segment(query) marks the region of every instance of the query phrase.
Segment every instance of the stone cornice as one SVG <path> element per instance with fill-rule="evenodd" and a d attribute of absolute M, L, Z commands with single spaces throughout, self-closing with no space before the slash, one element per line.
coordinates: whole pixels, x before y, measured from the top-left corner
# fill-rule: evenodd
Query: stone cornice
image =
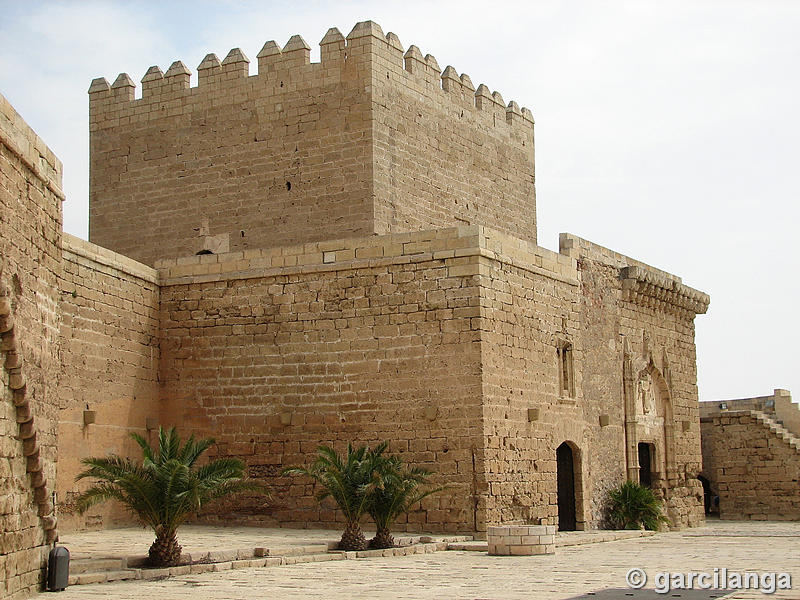
<path fill-rule="evenodd" d="M 662 276 L 638 266 L 628 266 L 620 270 L 623 286 L 623 299 L 644 306 L 693 318 L 697 314 L 703 314 L 707 311 L 711 298 L 706 294 L 683 284 L 677 280 Z"/>

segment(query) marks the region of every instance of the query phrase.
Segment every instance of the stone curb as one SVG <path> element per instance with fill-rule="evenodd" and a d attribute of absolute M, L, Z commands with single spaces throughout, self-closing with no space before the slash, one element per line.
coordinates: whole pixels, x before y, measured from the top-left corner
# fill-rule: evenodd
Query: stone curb
<path fill-rule="evenodd" d="M 381 550 L 352 551 L 327 551 L 323 553 L 315 553 L 247 558 L 238 558 L 217 562 L 200 562 L 159 569 L 131 568 L 111 571 L 91 572 L 69 575 L 69 586 L 132 580 L 155 580 L 178 576 L 224 571 L 236 569 L 279 566 L 317 562 L 345 560 L 353 560 L 384 557 L 407 556 L 418 554 L 424 554 L 447 550 L 450 542 L 440 541 L 438 542 L 427 542 Z M 236 554 L 236 550 L 214 554 Z"/>

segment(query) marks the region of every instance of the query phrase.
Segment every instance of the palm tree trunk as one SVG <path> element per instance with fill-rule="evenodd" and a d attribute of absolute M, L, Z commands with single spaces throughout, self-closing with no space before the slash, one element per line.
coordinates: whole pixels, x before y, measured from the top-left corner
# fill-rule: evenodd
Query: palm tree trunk
<path fill-rule="evenodd" d="M 351 551 L 364 550 L 366 547 L 366 540 L 358 522 L 347 523 L 341 538 L 339 546 L 339 550 Z"/>
<path fill-rule="evenodd" d="M 181 556 L 182 547 L 178 544 L 176 531 L 168 528 L 159 527 L 156 531 L 156 538 L 149 550 L 148 564 L 153 567 L 174 566 L 178 564 Z"/>
<path fill-rule="evenodd" d="M 370 542 L 370 548 L 379 549 L 394 548 L 394 539 L 388 528 L 383 527 L 379 527 L 374 538 Z"/>

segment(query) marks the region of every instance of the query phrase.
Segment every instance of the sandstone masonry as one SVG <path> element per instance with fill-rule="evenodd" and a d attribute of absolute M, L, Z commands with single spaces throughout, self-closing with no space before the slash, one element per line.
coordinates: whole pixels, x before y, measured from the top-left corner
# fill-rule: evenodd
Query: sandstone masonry
<path fill-rule="evenodd" d="M 708 479 L 712 493 L 719 497 L 719 512 L 722 519 L 789 520 L 800 520 L 800 436 L 798 429 L 800 410 L 792 401 L 788 390 L 777 389 L 772 396 L 700 403 L 703 464 L 702 475 Z"/>
<path fill-rule="evenodd" d="M 90 240 L 152 266 L 156 259 L 189 255 L 205 250 L 217 253 L 357 236 L 480 223 L 531 241 L 536 240 L 532 114 L 481 85 L 476 91 L 468 76 L 457 74 L 451 66 L 442 73 L 433 56 L 424 57 L 415 45 L 404 52 L 396 35 L 385 35 L 375 23 L 359 23 L 346 39 L 333 27 L 320 43 L 321 63 L 309 63 L 310 47 L 300 36 L 293 36 L 282 49 L 271 40 L 259 51 L 257 73 L 249 76 L 249 61 L 240 49 L 233 49 L 222 62 L 210 53 L 197 68 L 198 86 L 190 87 L 191 72 L 178 60 L 165 73 L 153 66 L 142 79 L 142 98 L 135 99 L 133 80 L 123 73 L 110 85 L 103 77 L 93 81 L 90 90 Z"/>
<path fill-rule="evenodd" d="M 4 360 L 0 373 L 0 551 L 0 596 L 10 599 L 20 598 L 39 588 L 49 544 L 58 536 L 51 498 L 55 483 L 58 412 L 57 375 L 59 371 L 59 347 L 58 280 L 61 262 L 61 163 L 0 94 L 0 351 Z"/>
<path fill-rule="evenodd" d="M 269 41 L 258 55 L 258 73 L 251 76 L 245 55 L 236 48 L 222 62 L 210 54 L 199 67 L 197 88 L 183 63 L 147 71 L 140 99 L 129 76 L 94 80 L 90 89 L 91 148 L 90 243 L 61 233 L 60 164 L 3 99 L 0 315 L 4 361 L 0 415 L 0 518 L 13 543 L 2 560 L 8 595 L 22 595 L 36 586 L 44 544 L 57 536 L 50 493 L 54 490 L 62 529 L 100 528 L 130 522 L 118 507 L 100 507 L 75 515 L 73 499 L 88 483 L 74 483 L 83 456 L 104 454 L 137 455 L 129 433 L 151 434 L 161 424 L 218 440 L 217 453 L 244 459 L 250 475 L 274 488 L 273 501 L 246 497 L 220 505 L 200 517 L 225 522 L 337 526 L 341 515 L 315 500 L 312 482 L 281 476 L 282 467 L 308 463 L 319 444 L 373 443 L 384 440 L 409 463 L 430 467 L 447 490 L 426 499 L 399 529 L 480 533 L 499 525 L 591 529 L 603 526 L 606 492 L 627 479 L 642 480 L 663 496 L 672 527 L 695 526 L 703 521 L 694 316 L 706 312 L 710 298 L 670 274 L 567 233 L 561 235 L 558 253 L 536 245 L 533 115 L 448 67 L 442 71 L 433 57 L 364 21 L 345 38 L 334 27 L 321 42 L 321 63 L 310 63 L 308 45 L 296 35 L 282 48 Z"/>

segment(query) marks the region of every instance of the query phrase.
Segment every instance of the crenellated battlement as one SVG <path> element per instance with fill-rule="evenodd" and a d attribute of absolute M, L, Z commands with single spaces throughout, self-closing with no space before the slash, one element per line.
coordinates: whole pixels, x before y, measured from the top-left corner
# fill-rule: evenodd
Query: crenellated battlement
<path fill-rule="evenodd" d="M 448 65 L 442 70 L 436 58 L 414 45 L 405 47 L 395 33 L 385 33 L 374 21 L 358 22 L 346 37 L 334 26 L 320 40 L 320 61 L 311 62 L 311 46 L 299 35 L 293 35 L 282 45 L 268 40 L 255 55 L 254 75 L 247 54 L 236 47 L 223 56 L 209 52 L 192 71 L 180 60 L 167 67 L 151 66 L 141 78 L 141 97 L 131 76 L 121 72 L 111 84 L 103 77 L 93 80 L 89 89 L 90 119 L 90 240 L 149 265 L 159 258 L 207 252 L 228 252 L 286 244 L 467 225 L 484 225 L 535 243 L 534 126 L 532 113 L 483 84 L 475 86 L 469 76 Z"/>
<path fill-rule="evenodd" d="M 370 69 L 389 68 L 393 84 L 421 87 L 428 92 L 449 96 L 455 105 L 483 112 L 493 118 L 494 125 L 504 121 L 511 126 L 532 127 L 534 120 L 531 111 L 513 101 L 506 105 L 501 94 L 481 83 L 476 89 L 468 75 L 448 66 L 443 71 L 432 54 L 423 55 L 415 44 L 405 49 L 397 35 L 391 32 L 385 35 L 379 25 L 371 21 L 358 22 L 346 38 L 336 27 L 330 29 L 320 42 L 320 63 L 310 62 L 311 46 L 299 35 L 292 36 L 282 48 L 273 39 L 266 42 L 257 55 L 256 74 L 250 75 L 250 61 L 241 49 L 233 48 L 222 61 L 213 53 L 207 54 L 196 69 L 196 86 L 191 85 L 192 72 L 180 61 L 175 61 L 164 74 L 159 66 L 151 66 L 141 80 L 141 97 L 135 98 L 136 85 L 128 73 L 120 73 L 112 85 L 103 77 L 92 80 L 89 90 L 91 128 L 117 125 L 119 119 L 147 119 L 149 114 L 156 112 L 153 104 L 162 104 L 160 111 L 168 111 L 179 103 L 205 100 L 204 95 L 211 95 L 215 102 L 241 102 L 243 94 L 268 96 L 280 94 L 283 90 L 329 84 L 366 76 Z"/>

